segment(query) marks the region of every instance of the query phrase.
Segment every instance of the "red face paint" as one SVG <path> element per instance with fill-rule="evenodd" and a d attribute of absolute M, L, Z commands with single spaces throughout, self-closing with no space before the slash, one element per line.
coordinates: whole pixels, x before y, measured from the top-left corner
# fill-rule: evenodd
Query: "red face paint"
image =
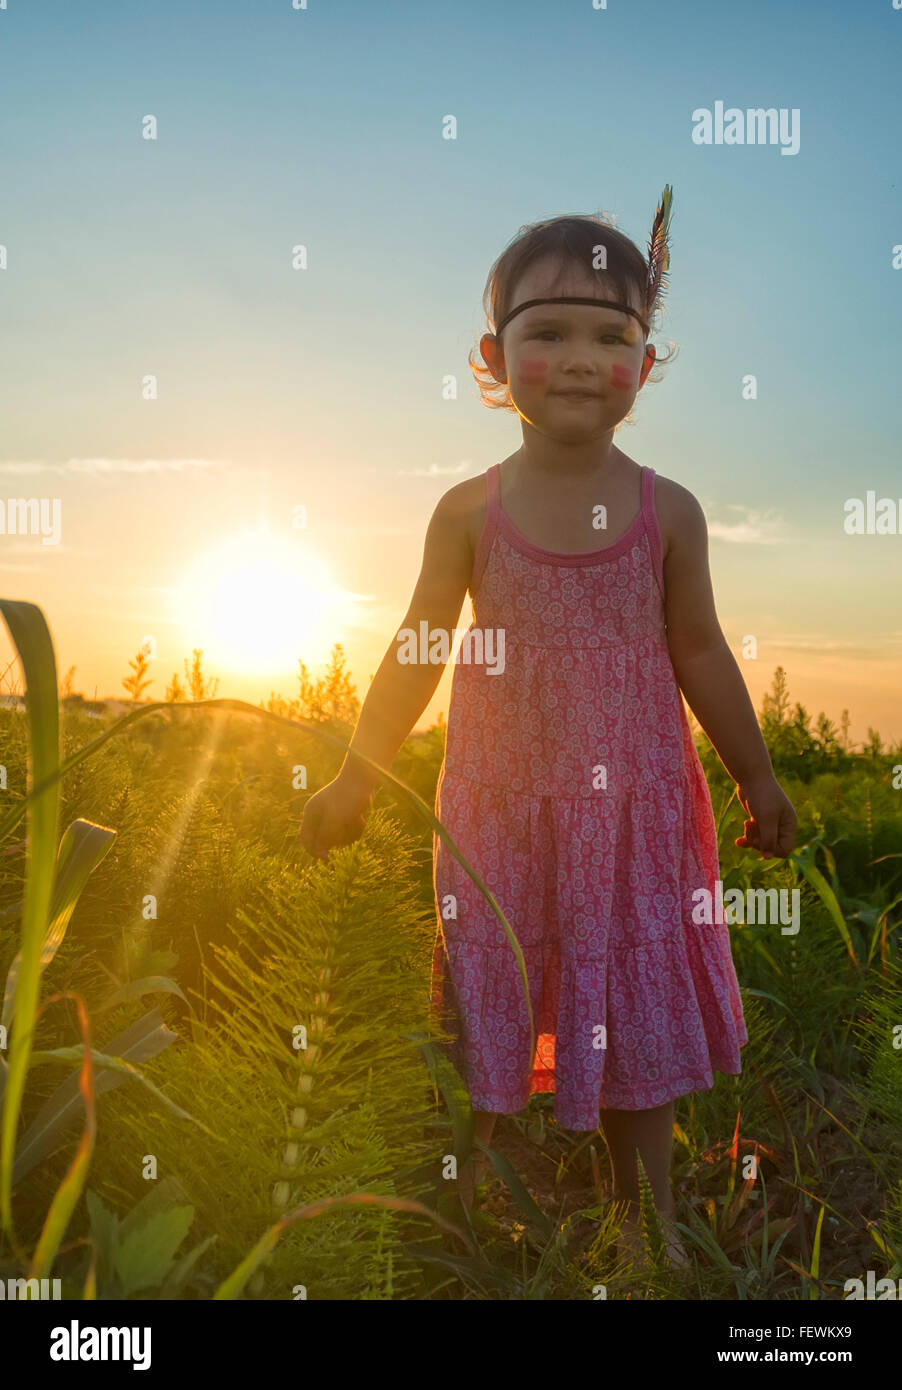
<path fill-rule="evenodd" d="M 548 370 L 548 363 L 541 359 L 526 359 L 519 364 L 519 377 L 523 384 L 528 386 L 540 384 L 546 378 Z"/>
<path fill-rule="evenodd" d="M 630 389 L 635 386 L 637 380 L 635 370 L 632 368 L 622 364 L 613 364 L 611 370 L 611 385 L 616 389 Z"/>

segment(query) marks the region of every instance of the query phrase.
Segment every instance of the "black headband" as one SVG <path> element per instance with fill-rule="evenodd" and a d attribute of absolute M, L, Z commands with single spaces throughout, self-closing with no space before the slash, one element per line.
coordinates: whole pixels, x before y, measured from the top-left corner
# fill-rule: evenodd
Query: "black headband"
<path fill-rule="evenodd" d="M 547 303 L 567 303 L 591 305 L 613 308 L 632 315 L 641 325 L 647 338 L 649 331 L 649 324 L 639 313 L 632 308 L 620 302 L 588 297 L 579 297 L 561 296 L 559 297 L 533 299 L 518 305 L 505 316 L 495 330 L 494 336 L 498 338 L 506 324 L 516 315 L 524 310 L 537 305 Z"/>

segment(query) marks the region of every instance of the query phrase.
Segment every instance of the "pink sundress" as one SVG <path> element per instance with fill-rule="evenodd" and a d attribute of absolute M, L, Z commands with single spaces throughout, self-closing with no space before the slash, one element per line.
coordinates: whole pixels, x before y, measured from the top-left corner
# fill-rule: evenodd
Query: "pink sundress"
<path fill-rule="evenodd" d="M 495 897 L 520 943 L 527 969 L 538 1044 L 530 1058 L 528 1017 L 518 964 L 500 922 L 455 858 L 433 837 L 437 931 L 432 970 L 433 1001 L 452 1040 L 448 1052 L 467 1084 L 474 1110 L 511 1114 L 524 1109 L 532 1092 L 553 1091 L 557 1122 L 575 1131 L 597 1129 L 599 1108 L 644 1110 L 713 1084 L 713 1070 L 736 1075 L 747 1036 L 726 924 L 696 925 L 692 916 L 698 888 L 714 894 L 720 867 L 710 795 L 687 720 L 666 640 L 661 538 L 654 507 L 654 470 L 642 468 L 642 508 L 622 538 L 602 550 L 569 554 L 547 551 L 524 538 L 500 506 L 498 464 L 486 472 L 487 508 L 470 584 L 474 629 L 495 630 L 495 673 L 487 660 L 455 660 L 445 751 L 435 798 L 435 813 Z M 504 629 L 503 668 L 499 659 L 499 629 Z"/>

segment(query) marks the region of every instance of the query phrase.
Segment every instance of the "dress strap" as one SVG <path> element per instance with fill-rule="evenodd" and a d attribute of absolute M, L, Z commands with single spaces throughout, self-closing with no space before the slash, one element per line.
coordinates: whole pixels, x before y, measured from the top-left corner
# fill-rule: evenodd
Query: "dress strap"
<path fill-rule="evenodd" d="M 663 569 L 663 551 L 661 534 L 655 506 L 655 471 L 650 467 L 642 465 L 642 512 L 649 541 L 655 577 L 662 597 L 666 599 Z"/>

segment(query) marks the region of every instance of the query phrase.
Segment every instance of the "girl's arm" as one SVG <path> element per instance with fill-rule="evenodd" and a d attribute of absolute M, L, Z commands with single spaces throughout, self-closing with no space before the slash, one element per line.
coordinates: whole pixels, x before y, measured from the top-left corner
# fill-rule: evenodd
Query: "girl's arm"
<path fill-rule="evenodd" d="M 717 618 L 709 568 L 707 527 L 702 509 L 692 494 L 671 480 L 659 479 L 655 495 L 665 547 L 664 567 L 668 645 L 677 682 L 693 712 L 737 786 L 738 796 L 748 815 L 744 834 L 735 843 L 760 849 L 765 858 L 786 856 L 794 847 L 797 821 L 792 806 L 775 779 L 770 757 L 740 670 L 727 644 Z"/>
<path fill-rule="evenodd" d="M 420 621 L 427 621 L 428 630 L 437 629 L 454 632 L 471 577 L 473 559 L 467 525 L 468 510 L 473 498 L 473 479 L 452 488 L 438 502 L 427 529 L 421 570 L 408 609 L 398 630 L 411 627 L 418 635 Z M 445 667 L 441 663 L 403 664 L 397 659 L 400 646 L 396 635 L 388 647 L 367 694 L 349 747 L 387 768 L 434 693 Z M 380 780 L 367 766 L 348 754 L 338 776 L 342 783 L 371 795 Z"/>

